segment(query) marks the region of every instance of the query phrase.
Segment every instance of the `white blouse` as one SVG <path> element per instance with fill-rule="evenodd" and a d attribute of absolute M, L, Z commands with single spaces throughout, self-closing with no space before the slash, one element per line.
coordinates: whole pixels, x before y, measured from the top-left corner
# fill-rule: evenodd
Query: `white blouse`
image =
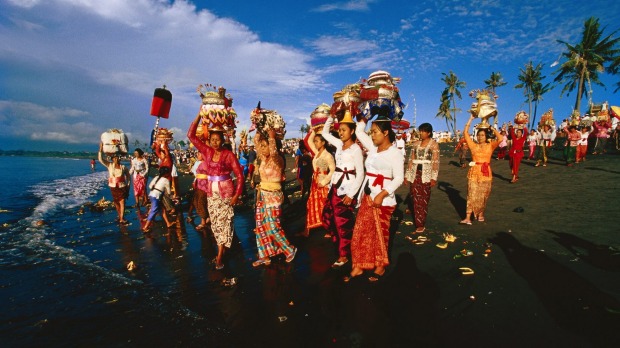
<path fill-rule="evenodd" d="M 388 194 L 383 201 L 382 206 L 395 206 L 397 203 L 394 192 L 400 187 L 404 180 L 404 158 L 400 150 L 391 146 L 386 150 L 378 153 L 378 147 L 375 146 L 370 136 L 365 133 L 365 128 L 366 124 L 362 122 L 358 122 L 356 128 L 356 135 L 361 144 L 368 150 L 368 155 L 365 162 L 366 174 L 362 187 L 368 186 L 370 189 L 370 196 L 373 200 L 382 190 L 386 190 Z M 362 200 L 358 198 L 358 204 Z M 381 179 L 383 182 L 381 186 Z"/>
<path fill-rule="evenodd" d="M 331 144 L 336 147 L 335 161 L 336 163 L 336 170 L 331 178 L 331 184 L 334 185 L 343 178 L 341 184 L 337 189 L 336 193 L 339 197 L 345 195 L 351 198 L 355 198 L 364 179 L 364 162 L 362 150 L 357 144 L 353 144 L 348 148 L 343 151 L 343 142 L 329 133 L 330 128 L 333 123 L 333 118 L 328 117 L 323 129 L 322 134 L 323 138 Z M 355 170 L 355 174 L 350 173 Z M 346 175 L 344 172 L 350 172 Z"/>

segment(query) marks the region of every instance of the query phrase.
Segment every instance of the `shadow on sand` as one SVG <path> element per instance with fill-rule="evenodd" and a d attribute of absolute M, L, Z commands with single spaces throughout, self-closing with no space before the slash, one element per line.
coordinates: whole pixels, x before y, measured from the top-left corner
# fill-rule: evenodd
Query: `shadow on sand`
<path fill-rule="evenodd" d="M 566 233 L 549 230 L 544 230 L 549 233 L 555 235 L 554 240 L 580 259 L 597 268 L 608 271 L 620 272 L 620 250 L 614 248 L 606 245 L 598 245 L 586 240 L 570 234 Z"/>
<path fill-rule="evenodd" d="M 620 326 L 620 303 L 612 296 L 600 290 L 575 272 L 551 259 L 541 251 L 525 246 L 510 234 L 501 232 L 488 240 L 501 248 L 505 254 L 508 261 L 516 273 L 526 280 L 532 290 L 538 297 L 550 315 L 560 327 L 568 331 L 584 337 L 594 346 L 620 346 L 620 338 L 617 331 Z"/>

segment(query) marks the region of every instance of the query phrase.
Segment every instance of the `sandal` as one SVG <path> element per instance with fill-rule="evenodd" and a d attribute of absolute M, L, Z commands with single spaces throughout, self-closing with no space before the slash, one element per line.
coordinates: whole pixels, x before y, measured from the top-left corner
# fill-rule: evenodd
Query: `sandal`
<path fill-rule="evenodd" d="M 292 262 L 295 257 L 298 250 L 296 247 L 293 247 L 294 249 L 292 253 L 291 255 L 290 253 L 290 255 L 286 257 L 285 261 L 288 263 Z"/>
<path fill-rule="evenodd" d="M 485 220 L 485 218 L 483 217 L 478 217 L 478 221 L 480 222 L 484 222 Z"/>
<path fill-rule="evenodd" d="M 384 272 L 382 274 L 378 274 L 373 272 L 371 276 L 367 279 L 371 282 L 376 282 L 382 279 L 382 278 L 385 273 L 385 269 Z"/>
<path fill-rule="evenodd" d="M 222 265 L 216 265 L 215 268 L 217 270 L 221 270 L 225 267 L 224 264 L 220 264 Z"/>
<path fill-rule="evenodd" d="M 204 229 L 206 226 L 202 224 L 200 224 L 196 226 L 195 229 L 198 230 Z"/>
<path fill-rule="evenodd" d="M 459 223 L 459 224 L 472 225 L 472 222 L 468 220 L 461 220 Z"/>
<path fill-rule="evenodd" d="M 148 233 L 152 230 L 149 228 L 143 228 L 142 231 L 144 233 Z"/>
<path fill-rule="evenodd" d="M 421 231 L 420 228 L 417 228 L 415 231 L 415 233 L 424 233 L 425 231 L 425 227 L 421 227 Z"/>
<path fill-rule="evenodd" d="M 362 275 L 364 273 L 359 273 L 361 274 L 353 275 L 350 274 L 344 277 L 343 276 L 343 280 L 346 284 L 347 283 L 354 279 L 355 278 L 356 278 Z"/>
<path fill-rule="evenodd" d="M 264 258 L 266 259 L 259 259 L 253 262 L 252 265 L 254 267 L 258 267 L 262 265 L 268 266 L 271 264 L 271 260 L 268 258 Z"/>
<path fill-rule="evenodd" d="M 186 218 L 186 222 L 188 223 L 192 223 L 194 219 L 194 218 L 193 216 L 189 216 Z"/>
<path fill-rule="evenodd" d="M 331 267 L 333 268 L 337 268 L 341 267 L 347 263 L 348 263 L 348 259 L 344 261 L 338 261 L 337 259 L 337 261 L 333 263 Z"/>

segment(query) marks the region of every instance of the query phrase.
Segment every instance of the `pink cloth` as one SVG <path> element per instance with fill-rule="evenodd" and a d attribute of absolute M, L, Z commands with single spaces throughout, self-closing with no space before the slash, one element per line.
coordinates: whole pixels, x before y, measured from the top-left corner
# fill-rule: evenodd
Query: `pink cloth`
<path fill-rule="evenodd" d="M 187 134 L 188 138 L 201 153 L 204 159 L 197 172 L 204 173 L 211 176 L 218 176 L 234 174 L 236 178 L 236 187 L 231 180 L 217 181 L 221 198 L 228 198 L 237 195 L 241 195 L 243 187 L 245 182 L 242 168 L 233 152 L 225 149 L 221 150 L 220 159 L 216 162 L 213 161 L 214 149 L 204 143 L 196 136 L 197 122 L 193 122 L 190 127 Z M 207 193 L 208 198 L 212 196 L 212 188 L 209 180 L 197 180 L 196 183 L 197 188 Z"/>

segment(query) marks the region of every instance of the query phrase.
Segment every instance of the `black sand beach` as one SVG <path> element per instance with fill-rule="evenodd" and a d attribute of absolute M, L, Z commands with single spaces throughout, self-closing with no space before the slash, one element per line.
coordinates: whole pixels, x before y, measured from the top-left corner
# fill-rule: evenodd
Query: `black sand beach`
<path fill-rule="evenodd" d="M 75 277 L 67 272 L 65 281 L 42 281 L 46 285 L 70 290 L 66 303 L 39 303 L 42 312 L 29 318 L 12 318 L 10 312 L 19 310 L 8 300 L 0 337 L 9 346 L 176 346 L 257 347 L 290 346 L 317 347 L 435 347 L 439 346 L 516 347 L 616 347 L 620 345 L 620 214 L 620 157 L 616 154 L 589 156 L 587 162 L 566 168 L 557 151 L 547 167 L 534 167 L 532 161 L 523 162 L 519 182 L 511 185 L 508 161 L 493 161 L 494 181 L 485 222 L 474 222 L 472 226 L 459 225 L 465 210 L 467 169 L 460 169 L 449 145 L 443 144 L 438 188 L 433 187 L 424 243 L 415 245 L 411 215 L 406 211 L 408 187 L 402 186 L 397 192 L 401 202 L 394 214 L 388 273 L 377 283 L 371 283 L 363 276 L 345 284 L 341 279 L 350 269 L 350 263 L 338 271 L 331 268 L 337 251 L 321 229 L 312 230 L 309 238 L 293 236 L 304 227 L 305 211 L 293 173 L 288 172 L 287 194 L 291 194 L 291 204 L 283 206 L 284 226 L 288 237 L 300 250 L 291 265 L 279 260 L 266 267 L 255 269 L 250 266 L 256 255 L 251 206 L 236 208 L 236 241 L 225 259 L 226 267 L 221 271 L 214 270 L 215 242 L 208 232 L 203 235 L 184 221 L 186 214 L 179 214 L 179 228 L 167 232 L 159 223 L 151 234 L 143 236 L 139 229 L 138 214 L 130 209 L 130 227 L 120 228 L 113 224 L 114 212 L 88 212 L 85 216 L 107 226 L 108 232 L 96 242 L 73 245 L 98 266 L 124 277 L 117 287 L 106 289 L 106 296 L 92 298 L 89 293 L 104 282 L 100 279 L 71 280 Z M 443 250 L 437 247 L 446 232 L 458 237 Z M 475 274 L 463 275 L 459 267 L 470 267 Z M 24 329 L 23 322 L 45 317 Z M 138 266 L 131 272 L 125 268 L 130 260 Z M 191 177 L 183 176 L 180 182 L 187 188 Z M 33 280 L 21 286 L 36 287 L 40 282 Z M 225 284 L 234 277 L 235 285 Z"/>

